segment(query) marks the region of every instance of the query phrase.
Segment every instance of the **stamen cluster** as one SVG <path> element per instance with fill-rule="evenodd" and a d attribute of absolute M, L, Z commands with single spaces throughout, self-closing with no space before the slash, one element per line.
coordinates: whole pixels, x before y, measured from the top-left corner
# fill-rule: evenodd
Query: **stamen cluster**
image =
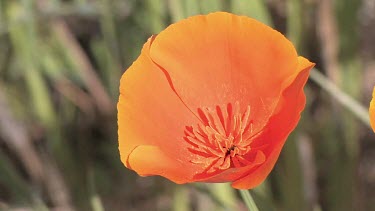
<path fill-rule="evenodd" d="M 190 144 L 189 150 L 195 154 L 195 158 L 190 161 L 194 163 L 204 165 L 207 173 L 210 173 L 227 169 L 231 167 L 241 167 L 249 164 L 250 162 L 244 156 L 250 152 L 253 132 L 253 123 L 250 119 L 250 106 L 248 106 L 243 114 L 241 114 L 239 104 L 237 101 L 233 107 L 230 103 L 224 108 L 217 105 L 215 109 L 209 108 L 199 109 L 199 114 L 202 120 L 196 127 L 186 127 L 184 140 Z"/>

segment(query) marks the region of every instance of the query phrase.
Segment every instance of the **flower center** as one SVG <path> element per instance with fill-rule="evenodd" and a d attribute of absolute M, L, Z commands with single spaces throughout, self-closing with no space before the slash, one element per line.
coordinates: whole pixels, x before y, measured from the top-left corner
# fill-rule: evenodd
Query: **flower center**
<path fill-rule="evenodd" d="M 191 161 L 193 163 L 203 165 L 207 172 L 210 173 L 227 169 L 231 167 L 241 167 L 252 163 L 246 159 L 246 155 L 251 151 L 251 143 L 253 139 L 253 123 L 250 119 L 250 106 L 247 106 L 245 112 L 241 113 L 239 104 L 237 101 L 233 107 L 230 103 L 225 107 L 216 106 L 216 109 L 208 108 L 198 109 L 198 113 L 203 122 L 194 127 L 192 126 L 186 127 L 184 140 L 189 144 L 189 150 L 195 155 Z"/>

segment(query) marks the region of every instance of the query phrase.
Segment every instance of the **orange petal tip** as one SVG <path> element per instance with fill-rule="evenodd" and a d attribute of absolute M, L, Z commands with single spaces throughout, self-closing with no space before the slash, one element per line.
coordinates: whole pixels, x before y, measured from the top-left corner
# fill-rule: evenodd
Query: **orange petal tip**
<path fill-rule="evenodd" d="M 373 130 L 375 133 L 375 87 L 374 87 L 372 95 L 372 99 L 370 103 L 369 109 L 369 113 L 370 123 Z"/>

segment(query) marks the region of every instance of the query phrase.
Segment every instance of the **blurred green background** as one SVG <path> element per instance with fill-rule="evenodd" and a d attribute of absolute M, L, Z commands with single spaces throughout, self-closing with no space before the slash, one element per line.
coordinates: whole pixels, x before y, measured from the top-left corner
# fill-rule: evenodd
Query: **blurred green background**
<path fill-rule="evenodd" d="M 0 210 L 178 210 L 247 210 L 238 193 L 227 184 L 191 184 L 179 186 L 159 177 L 142 178 L 127 169 L 121 164 L 118 154 L 116 108 L 120 75 L 135 60 L 148 37 L 159 32 L 170 24 L 189 16 L 217 11 L 227 11 L 255 18 L 285 34 L 295 45 L 299 53 L 317 64 L 305 89 L 307 96 L 307 105 L 298 127 L 290 137 L 275 168 L 264 184 L 251 191 L 260 210 L 283 210 L 287 211 L 314 210 L 375 210 L 375 136 L 368 126 L 367 108 L 375 81 L 375 0 L 137 0 L 0 0 Z"/>

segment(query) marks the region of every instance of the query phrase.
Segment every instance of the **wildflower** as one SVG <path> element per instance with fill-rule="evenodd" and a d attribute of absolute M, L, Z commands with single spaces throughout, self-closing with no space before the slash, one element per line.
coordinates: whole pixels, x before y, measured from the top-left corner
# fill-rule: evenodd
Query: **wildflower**
<path fill-rule="evenodd" d="M 194 182 L 232 182 L 233 188 L 246 189 L 255 187 L 265 179 L 272 169 L 289 134 L 296 127 L 305 104 L 305 97 L 303 89 L 313 64 L 306 59 L 298 56 L 292 44 L 280 33 L 253 19 L 222 12 L 195 16 L 171 25 L 157 36 L 152 36 L 145 44 L 139 57 L 123 75 L 120 84 L 120 95 L 118 105 L 119 147 L 122 163 L 142 176 L 160 175 L 180 184 Z"/>

